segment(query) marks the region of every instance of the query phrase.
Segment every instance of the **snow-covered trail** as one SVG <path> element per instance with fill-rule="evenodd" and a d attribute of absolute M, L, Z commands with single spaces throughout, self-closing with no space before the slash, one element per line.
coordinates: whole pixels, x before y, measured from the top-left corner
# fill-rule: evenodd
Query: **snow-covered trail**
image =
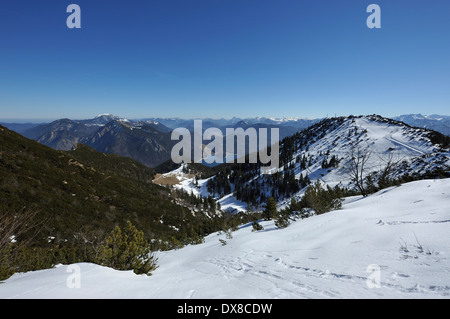
<path fill-rule="evenodd" d="M 189 246 L 178 250 L 158 253 L 159 267 L 150 277 L 134 275 L 131 271 L 118 271 L 92 264 L 78 264 L 80 271 L 80 288 L 68 288 L 67 281 L 72 272 L 68 272 L 66 265 L 51 269 L 15 275 L 0 285 L 0 298 L 225 298 L 450 298 L 450 179 L 412 182 L 395 188 L 386 189 L 366 198 L 349 198 L 341 210 L 297 221 L 284 229 L 277 229 L 271 221 L 261 223 L 265 230 L 253 233 L 251 226 L 245 225 L 233 233 L 233 238 L 227 239 L 224 234 L 212 234 L 207 237 L 204 244 Z M 225 240 L 227 244 L 223 246 L 219 239 Z"/>

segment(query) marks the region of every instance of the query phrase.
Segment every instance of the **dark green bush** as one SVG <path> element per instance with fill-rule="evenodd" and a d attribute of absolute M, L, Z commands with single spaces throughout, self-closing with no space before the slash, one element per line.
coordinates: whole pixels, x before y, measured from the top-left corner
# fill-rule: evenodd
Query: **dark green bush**
<path fill-rule="evenodd" d="M 312 209 L 318 214 L 322 214 L 334 210 L 340 209 L 342 206 L 342 199 L 345 195 L 345 191 L 338 187 L 332 188 L 328 186 L 324 188 L 318 179 L 315 183 L 309 185 L 304 195 L 300 201 L 291 201 L 290 210 L 293 211 L 301 211 L 308 208 Z"/>
<path fill-rule="evenodd" d="M 132 270 L 137 274 L 142 274 L 151 275 L 151 272 L 157 268 L 157 260 L 151 252 L 149 244 L 144 237 L 144 233 L 136 228 L 129 220 L 123 230 L 118 226 L 116 226 L 107 239 L 105 244 L 102 248 L 99 258 L 100 264 L 120 270 Z"/>

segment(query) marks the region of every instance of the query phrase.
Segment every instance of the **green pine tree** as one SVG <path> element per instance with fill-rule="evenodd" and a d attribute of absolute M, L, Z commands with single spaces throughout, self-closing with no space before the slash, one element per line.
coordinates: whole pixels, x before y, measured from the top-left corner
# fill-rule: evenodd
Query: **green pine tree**
<path fill-rule="evenodd" d="M 279 228 L 283 228 L 287 227 L 290 223 L 289 216 L 290 218 L 290 212 L 288 209 L 284 209 L 277 213 L 277 215 L 275 219 L 275 225 Z"/>
<path fill-rule="evenodd" d="M 254 221 L 252 224 L 252 232 L 255 231 L 259 231 L 264 229 L 263 226 L 258 223 L 258 221 Z"/>
<path fill-rule="evenodd" d="M 149 244 L 144 237 L 144 233 L 136 228 L 129 220 L 123 230 L 118 226 L 116 226 L 107 239 L 105 244 L 102 248 L 99 259 L 101 264 L 120 270 L 132 270 L 137 274 L 142 274 L 151 275 L 151 272 L 157 268 L 157 260 L 151 252 Z"/>
<path fill-rule="evenodd" d="M 266 203 L 266 207 L 263 213 L 263 216 L 265 220 L 269 220 L 276 217 L 277 215 L 277 204 L 274 198 L 275 197 L 269 197 Z"/>
<path fill-rule="evenodd" d="M 319 180 L 318 179 L 315 183 L 310 185 L 306 191 L 304 196 L 302 200 L 305 206 L 313 209 L 317 214 L 322 214 L 334 210 L 340 209 L 342 205 L 342 201 L 341 196 L 342 191 L 337 186 L 333 189 L 328 186 L 327 189 L 323 188 Z"/>

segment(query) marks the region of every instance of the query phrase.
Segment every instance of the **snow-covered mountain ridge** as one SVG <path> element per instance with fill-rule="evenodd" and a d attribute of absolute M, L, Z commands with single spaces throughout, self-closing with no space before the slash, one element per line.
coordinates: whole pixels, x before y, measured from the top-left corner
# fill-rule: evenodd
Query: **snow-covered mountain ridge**
<path fill-rule="evenodd" d="M 406 126 L 401 123 L 377 116 L 365 116 L 361 117 L 351 117 L 333 121 L 334 129 L 318 128 L 314 138 L 307 142 L 305 147 L 301 148 L 294 154 L 294 158 L 301 156 L 313 157 L 312 164 L 305 169 L 311 179 L 320 179 L 327 183 L 349 182 L 347 172 L 349 155 L 357 148 L 370 155 L 367 164 L 367 173 L 382 169 L 390 158 L 402 165 L 402 169 L 395 170 L 393 174 L 399 175 L 405 173 L 414 174 L 432 170 L 440 166 L 448 168 L 450 164 L 449 151 L 448 147 L 444 148 L 440 145 L 433 142 L 430 136 L 431 132 L 425 129 L 414 128 Z M 324 160 L 329 160 L 332 156 L 336 156 L 339 166 L 332 168 L 323 169 L 322 164 Z M 294 167 L 301 173 L 298 165 Z M 294 164 L 292 159 L 289 164 Z"/>
<path fill-rule="evenodd" d="M 301 197 L 305 190 L 304 184 L 299 190 L 285 188 L 282 180 L 288 174 L 294 174 L 297 182 L 306 178 L 312 181 L 318 180 L 332 187 L 339 185 L 343 187 L 355 188 L 351 173 L 351 157 L 357 151 L 367 156 L 363 177 L 372 176 L 376 187 L 381 174 L 386 171 L 385 179 L 394 180 L 402 177 L 411 178 L 439 173 L 448 176 L 450 165 L 450 153 L 448 147 L 448 138 L 430 130 L 411 127 L 401 122 L 375 115 L 369 116 L 332 118 L 323 120 L 281 142 L 280 153 L 280 166 L 278 174 L 270 175 L 259 175 L 257 171 L 247 179 L 244 185 L 238 185 L 243 192 L 241 196 L 235 192 L 237 186 L 232 176 L 228 176 L 231 193 L 222 194 L 219 187 L 212 177 L 194 183 L 194 179 L 183 176 L 181 168 L 165 175 L 180 177 L 180 183 L 174 186 L 206 197 L 211 196 L 218 198 L 223 207 L 245 210 L 249 199 L 255 207 L 262 207 L 267 197 L 274 196 L 282 205 L 290 201 L 290 197 Z M 214 186 L 208 187 L 208 183 Z"/>

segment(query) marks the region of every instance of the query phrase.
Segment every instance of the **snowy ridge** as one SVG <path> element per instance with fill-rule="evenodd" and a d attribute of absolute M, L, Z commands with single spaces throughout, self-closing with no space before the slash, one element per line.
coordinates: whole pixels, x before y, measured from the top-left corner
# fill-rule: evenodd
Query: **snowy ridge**
<path fill-rule="evenodd" d="M 409 127 L 400 122 L 374 115 L 366 116 L 329 119 L 312 126 L 304 131 L 310 135 L 306 139 L 302 132 L 293 140 L 298 150 L 294 152 L 287 163 L 278 169 L 282 174 L 288 166 L 293 171 L 297 180 L 307 175 L 311 181 L 319 180 L 331 186 L 339 185 L 352 188 L 353 186 L 349 172 L 349 162 L 352 150 L 358 148 L 370 154 L 365 175 L 382 171 L 390 160 L 394 165 L 388 177 L 397 178 L 404 174 L 419 175 L 437 169 L 450 169 L 450 151 L 433 144 L 427 134 L 431 132 L 425 129 Z M 199 180 L 196 187 L 193 178 L 183 177 L 179 184 L 174 186 L 204 197 L 213 196 L 220 202 L 224 210 L 228 209 L 235 212 L 247 210 L 246 204 L 236 199 L 233 194 L 229 194 L 222 198 L 207 191 L 206 184 L 209 180 Z M 260 176 L 251 181 L 258 182 L 258 191 L 270 196 L 272 189 L 267 185 L 265 176 Z M 291 196 L 279 198 L 279 205 L 282 207 L 290 202 L 291 197 L 301 197 L 305 190 L 303 189 Z M 323 168 L 323 161 L 329 161 L 334 156 L 338 161 L 338 166 Z M 302 168 L 301 161 L 304 157 L 307 161 L 306 167 Z M 180 170 L 168 173 L 180 176 Z M 233 191 L 235 185 L 231 185 Z"/>
<path fill-rule="evenodd" d="M 150 277 L 134 275 L 132 271 L 118 271 L 92 264 L 77 264 L 80 270 L 80 288 L 69 288 L 67 283 L 74 271 L 66 265 L 60 265 L 56 268 L 14 275 L 0 285 L 0 298 L 344 298 L 450 298 L 450 292 L 450 236 L 450 179 L 418 181 L 383 190 L 366 198 L 354 197 L 346 199 L 343 209 L 293 222 L 288 228 L 278 229 L 270 222 L 261 222 L 265 230 L 253 232 L 251 225 L 243 225 L 228 238 L 223 234 L 214 233 L 206 237 L 205 243 L 157 254 L 159 267 Z M 219 239 L 225 240 L 227 245 L 222 245 Z"/>
<path fill-rule="evenodd" d="M 331 184 L 339 182 L 348 183 L 348 175 L 346 171 L 347 163 L 347 159 L 353 147 L 359 147 L 371 154 L 368 166 L 373 172 L 383 167 L 390 154 L 397 160 L 411 162 L 412 160 L 425 154 L 432 154 L 438 152 L 439 148 L 431 143 L 429 139 L 425 137 L 424 131 L 390 123 L 384 123 L 370 117 L 363 117 L 359 118 L 351 118 L 347 119 L 337 128 L 326 133 L 324 137 L 309 145 L 308 150 L 302 150 L 294 155 L 311 155 L 315 157 L 315 164 L 307 168 L 312 180 L 319 178 L 325 182 Z M 341 161 L 339 166 L 330 172 L 321 168 L 320 163 L 327 157 L 329 158 L 335 154 Z M 450 153 L 446 152 L 447 159 L 446 164 L 450 164 L 448 156 Z M 409 171 L 419 172 L 417 168 Z M 302 171 L 297 170 L 299 174 Z"/>

